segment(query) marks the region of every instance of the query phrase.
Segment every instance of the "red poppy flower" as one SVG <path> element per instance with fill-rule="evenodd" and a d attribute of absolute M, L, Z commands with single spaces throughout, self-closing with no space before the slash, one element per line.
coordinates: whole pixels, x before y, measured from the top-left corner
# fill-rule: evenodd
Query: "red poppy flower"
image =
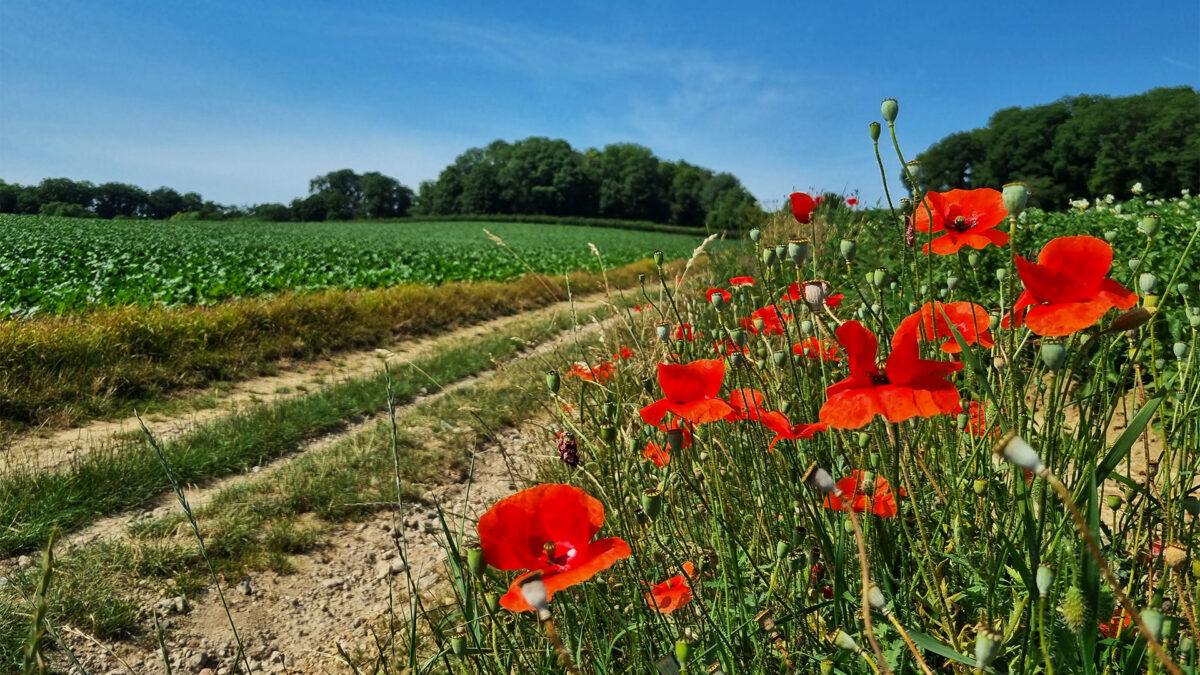
<path fill-rule="evenodd" d="M 961 349 L 950 328 L 951 324 L 958 331 L 968 345 L 977 343 L 988 348 L 994 346 L 994 340 L 988 329 L 990 317 L 986 309 L 979 305 L 967 302 L 942 303 L 934 300 L 932 303 L 925 303 L 919 311 L 921 324 L 919 336 L 927 340 L 946 339 L 940 348 L 946 353 L 960 353 Z"/>
<path fill-rule="evenodd" d="M 701 334 L 697 332 L 693 333 L 693 327 L 689 324 L 683 323 L 676 326 L 675 333 L 675 339 L 680 340 L 685 340 L 689 342 L 693 341 L 695 337 Z"/>
<path fill-rule="evenodd" d="M 683 565 L 684 574 L 672 577 L 666 581 L 651 587 L 651 591 L 645 595 L 650 605 L 661 613 L 666 614 L 673 612 L 689 603 L 694 595 L 687 583 L 687 578 L 695 575 L 694 565 L 689 561 L 685 561 Z"/>
<path fill-rule="evenodd" d="M 718 397 L 725 370 L 725 362 L 721 359 L 699 360 L 686 364 L 658 364 L 658 380 L 664 394 L 664 398 L 642 408 L 639 413 L 646 423 L 653 426 L 660 424 L 666 413 L 670 412 L 695 424 L 717 421 L 725 417 L 732 409 L 727 403 Z"/>
<path fill-rule="evenodd" d="M 667 465 L 670 460 L 670 454 L 666 449 L 653 442 L 648 442 L 643 451 L 643 456 L 653 462 L 657 467 L 661 468 Z"/>
<path fill-rule="evenodd" d="M 1026 324 L 1033 333 L 1044 336 L 1066 336 L 1092 325 L 1111 308 L 1129 309 L 1137 303 L 1137 295 L 1107 277 L 1112 261 L 1112 248 L 1104 241 L 1087 235 L 1053 238 L 1040 252 L 1037 263 L 1030 263 L 1020 256 L 1016 258 L 1017 269 L 1025 288 L 1013 309 L 1016 325 Z M 1006 316 L 1002 322 L 1004 328 L 1010 327 L 1010 317 Z"/>
<path fill-rule="evenodd" d="M 578 362 L 573 364 L 571 369 L 566 374 L 567 377 L 578 377 L 585 381 L 593 381 L 602 382 L 611 379 L 614 368 L 611 362 L 605 361 L 596 367 L 592 367 L 585 363 Z"/>
<path fill-rule="evenodd" d="M 1009 235 L 993 228 L 1002 223 L 1007 214 L 1000 191 L 989 188 L 981 188 L 972 190 L 956 189 L 944 193 L 928 192 L 923 202 L 917 205 L 914 215 L 914 225 L 917 230 L 934 233 L 945 232 L 942 236 L 925 245 L 924 251 L 942 255 L 953 254 L 965 246 L 976 249 L 983 249 L 988 245 L 1005 246 L 1009 240 Z"/>
<path fill-rule="evenodd" d="M 548 600 L 558 591 L 586 580 L 632 553 L 630 547 L 620 538 L 593 539 L 604 522 L 604 506 L 579 488 L 557 484 L 542 484 L 500 500 L 478 519 L 478 531 L 485 560 L 490 566 L 503 570 L 531 570 L 516 579 L 500 601 L 501 606 L 512 611 L 533 611 L 521 593 L 520 584 L 531 572 L 542 571 Z"/>
<path fill-rule="evenodd" d="M 781 322 L 790 320 L 792 316 L 781 313 L 775 305 L 761 308 L 752 313 L 751 317 L 743 318 L 740 323 L 742 327 L 752 333 L 758 333 L 759 331 L 755 325 L 754 319 L 762 319 L 763 323 L 762 333 L 766 335 L 785 333 Z"/>
<path fill-rule="evenodd" d="M 749 276 L 737 276 L 729 279 L 729 284 L 734 287 L 751 286 L 755 284 L 754 278 Z"/>
<path fill-rule="evenodd" d="M 800 224 L 808 224 L 811 220 L 811 214 L 814 209 L 820 200 L 814 200 L 810 195 L 800 192 L 795 192 L 790 194 L 790 200 L 794 217 Z"/>
<path fill-rule="evenodd" d="M 916 334 L 918 316 L 914 315 L 902 321 L 893 338 L 893 349 L 882 371 L 876 363 L 878 344 L 875 335 L 856 321 L 848 321 L 837 329 L 837 338 L 847 355 L 850 373 L 847 378 L 827 388 L 827 400 L 820 410 L 820 419 L 836 428 L 855 429 L 864 426 L 876 415 L 882 415 L 892 422 L 898 422 L 917 416 L 925 417 L 961 412 L 959 397 L 954 384 L 944 378 L 963 367 L 962 363 L 948 363 L 921 359 Z"/>
<path fill-rule="evenodd" d="M 811 359 L 818 359 L 828 361 L 833 361 L 840 360 L 840 352 L 836 344 L 831 340 L 824 340 L 820 339 L 815 336 L 811 336 L 794 345 L 793 348 L 793 353 L 802 355 Z"/>
<path fill-rule="evenodd" d="M 827 430 L 829 425 L 823 422 L 808 424 L 792 424 L 783 412 L 774 411 L 761 415 L 761 422 L 776 434 L 769 445 L 769 451 L 773 451 L 776 444 L 779 440 L 811 439 L 815 433 Z"/>
<path fill-rule="evenodd" d="M 732 296 L 730 292 L 724 289 L 710 288 L 706 294 L 706 298 L 709 303 L 711 303 L 714 295 L 720 295 L 725 302 L 729 302 L 732 300 Z"/>
<path fill-rule="evenodd" d="M 1099 622 L 1099 632 L 1108 638 L 1116 638 L 1126 629 L 1131 625 L 1131 618 L 1122 608 L 1118 608 L 1113 617 L 1107 622 Z"/>
<path fill-rule="evenodd" d="M 968 408 L 968 424 L 967 428 L 968 432 L 974 436 L 982 438 L 997 437 L 1001 434 L 999 427 L 994 425 L 990 429 L 987 422 L 986 415 L 986 409 L 983 403 L 976 401 L 970 401 Z"/>
<path fill-rule="evenodd" d="M 639 304 L 636 304 L 633 309 L 635 312 L 639 312 L 643 311 L 643 306 Z"/>
<path fill-rule="evenodd" d="M 873 485 L 866 485 L 864 473 L 854 469 L 849 477 L 839 480 L 836 485 L 843 495 L 839 496 L 833 494 L 827 495 L 823 503 L 826 508 L 843 511 L 848 501 L 855 513 L 870 512 L 885 518 L 896 516 L 899 508 L 891 491 L 889 481 L 880 476 L 875 478 Z"/>
<path fill-rule="evenodd" d="M 857 205 L 859 201 L 856 197 L 850 197 L 846 198 L 845 202 L 847 206 L 853 207 Z"/>
<path fill-rule="evenodd" d="M 756 421 L 760 420 L 760 415 L 766 412 L 763 393 L 759 390 L 743 387 L 734 390 L 730 395 L 728 401 L 734 410 L 725 417 L 726 421 L 752 420 Z"/>
<path fill-rule="evenodd" d="M 623 346 L 618 352 L 614 353 L 613 358 L 614 360 L 619 359 L 629 359 L 633 357 L 636 353 L 635 351 Z"/>
<path fill-rule="evenodd" d="M 828 281 L 821 280 L 805 281 L 804 283 L 794 282 L 789 286 L 787 291 L 781 298 L 785 301 L 804 301 L 814 312 L 819 311 L 824 304 L 835 309 L 844 298 L 843 294 L 830 294 L 831 287 Z"/>
<path fill-rule="evenodd" d="M 751 350 L 749 346 L 743 347 L 739 347 L 733 342 L 729 340 L 724 340 L 726 341 L 713 343 L 714 348 L 718 354 L 724 354 L 728 355 L 738 352 L 745 354 L 751 354 Z"/>

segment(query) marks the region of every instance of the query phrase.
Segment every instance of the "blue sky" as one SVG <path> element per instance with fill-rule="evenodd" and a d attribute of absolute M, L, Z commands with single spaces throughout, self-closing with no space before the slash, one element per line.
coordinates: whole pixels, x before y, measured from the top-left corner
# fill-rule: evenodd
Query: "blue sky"
<path fill-rule="evenodd" d="M 1200 85 L 1200 1 L 1169 2 L 844 3 L 622 2 L 437 3 L 389 2 L 36 2 L 0 0 L 0 178 L 30 184 L 48 175 L 194 190 L 223 203 L 286 201 L 306 193 L 309 178 L 337 168 L 382 171 L 415 188 L 469 147 L 535 135 L 564 138 L 577 148 L 636 141 L 666 159 L 682 159 L 738 176 L 761 201 L 774 204 L 794 188 L 859 192 L 869 202 L 882 194 L 866 128 L 885 96 L 900 99 L 899 134 L 909 157 L 950 132 L 983 125 L 997 108 L 1043 103 L 1079 93 L 1129 95 L 1157 86 Z"/>

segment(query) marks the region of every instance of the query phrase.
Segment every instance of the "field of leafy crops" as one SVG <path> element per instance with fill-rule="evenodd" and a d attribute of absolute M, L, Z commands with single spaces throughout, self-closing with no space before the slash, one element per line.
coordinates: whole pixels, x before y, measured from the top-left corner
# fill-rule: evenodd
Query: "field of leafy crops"
<path fill-rule="evenodd" d="M 460 280 L 508 280 L 524 274 L 528 268 L 513 255 L 514 251 L 537 272 L 556 274 L 582 268 L 597 269 L 598 262 L 588 243 L 597 246 L 607 268 L 647 257 L 658 248 L 670 259 L 689 255 L 701 239 L 695 236 L 597 228 L 515 223 L 412 223 L 348 222 L 304 223 L 113 221 L 5 215 L 0 215 L 0 314 L 21 316 L 74 311 L 93 305 L 208 304 L 230 298 L 297 290 L 329 288 L 373 288 L 408 282 L 435 284 Z M 487 238 L 484 227 L 505 241 L 511 252 Z"/>

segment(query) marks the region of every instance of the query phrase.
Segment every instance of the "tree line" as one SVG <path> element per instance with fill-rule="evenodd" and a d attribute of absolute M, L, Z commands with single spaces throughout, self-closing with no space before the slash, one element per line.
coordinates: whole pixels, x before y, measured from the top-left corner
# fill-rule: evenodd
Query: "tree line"
<path fill-rule="evenodd" d="M 1123 97 L 1088 95 L 1067 97 L 1053 103 L 1025 108 L 1005 108 L 993 114 L 986 127 L 950 134 L 919 155 L 921 180 L 929 190 L 992 187 L 1019 181 L 1028 184 L 1032 202 L 1043 209 L 1062 209 L 1069 199 L 1107 194 L 1127 195 L 1132 185 L 1140 182 L 1148 193 L 1176 196 L 1182 188 L 1200 189 L 1200 93 L 1191 87 L 1155 88 L 1143 94 Z"/>
<path fill-rule="evenodd" d="M 647 148 L 633 144 L 611 144 L 602 149 L 575 150 L 564 140 L 535 137 L 511 143 L 499 140 L 483 148 L 472 148 L 460 155 L 433 180 L 421 182 L 418 192 L 379 172 L 358 173 L 349 169 L 336 170 L 310 180 L 309 194 L 288 203 L 264 203 L 245 208 L 206 201 L 197 192 L 180 193 L 166 186 L 150 191 L 118 181 L 100 184 L 63 178 L 47 178 L 37 185 L 25 186 L 0 180 L 0 212 L 74 217 L 221 220 L 241 217 L 273 221 L 312 221 L 399 218 L 408 216 L 529 215 L 647 221 L 690 227 L 733 228 L 762 213 L 756 201 L 735 176 L 686 163 L 661 160 Z"/>

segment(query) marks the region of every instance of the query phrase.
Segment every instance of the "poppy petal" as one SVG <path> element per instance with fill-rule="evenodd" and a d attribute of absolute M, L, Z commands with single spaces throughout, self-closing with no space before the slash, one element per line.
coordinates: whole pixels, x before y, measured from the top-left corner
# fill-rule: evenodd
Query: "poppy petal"
<path fill-rule="evenodd" d="M 718 421 L 722 419 L 732 412 L 733 408 L 722 399 L 714 398 L 677 404 L 672 404 L 667 408 L 674 414 L 695 424 L 700 424 Z"/>
<path fill-rule="evenodd" d="M 1114 305 L 1105 298 L 1098 298 L 1094 300 L 1081 302 L 1061 302 L 1031 307 L 1025 317 L 1025 323 L 1031 331 L 1039 335 L 1051 337 L 1066 336 L 1093 325 Z"/>
<path fill-rule="evenodd" d="M 883 413 L 883 407 L 873 388 L 852 388 L 829 395 L 819 412 L 819 419 L 835 428 L 842 429 L 858 429 L 865 425 L 878 414 Z"/>
<path fill-rule="evenodd" d="M 652 426 L 657 426 L 661 423 L 671 404 L 667 399 L 661 399 L 640 409 L 639 413 L 645 423 Z"/>
<path fill-rule="evenodd" d="M 725 371 L 725 362 L 719 358 L 710 360 L 699 360 L 686 364 L 658 364 L 659 382 L 664 394 L 664 398 L 677 402 L 684 402 L 716 396 L 718 394 Z"/>

